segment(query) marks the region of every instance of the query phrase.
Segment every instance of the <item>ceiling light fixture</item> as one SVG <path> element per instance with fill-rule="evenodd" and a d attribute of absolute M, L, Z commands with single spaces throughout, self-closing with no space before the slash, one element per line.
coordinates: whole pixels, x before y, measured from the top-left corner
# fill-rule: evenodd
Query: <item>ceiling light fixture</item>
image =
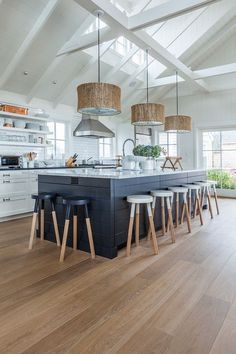
<path fill-rule="evenodd" d="M 82 84 L 77 87 L 78 100 L 78 104 L 77 108 L 78 112 L 92 115 L 107 116 L 111 116 L 116 115 L 121 113 L 121 91 L 120 87 L 112 84 L 106 83 L 101 83 L 101 76 L 100 53 L 100 18 L 103 14 L 103 11 L 97 10 L 95 14 L 98 20 L 98 82 L 94 83 L 94 82 Z"/>
<path fill-rule="evenodd" d="M 192 118 L 189 116 L 183 115 L 179 115 L 179 99 L 178 80 L 178 73 L 176 70 L 176 110 L 177 114 L 172 116 L 169 116 L 165 117 L 165 123 L 164 130 L 167 132 L 183 133 L 187 133 L 192 131 Z"/>
<path fill-rule="evenodd" d="M 131 107 L 131 121 L 133 125 L 140 126 L 154 126 L 163 125 L 164 123 L 164 107 L 162 104 L 154 103 L 150 103 L 149 100 L 149 75 L 148 68 L 149 64 L 148 59 L 148 49 L 146 49 L 146 83 L 147 81 L 146 94 L 147 96 L 146 103 L 136 104 Z"/>

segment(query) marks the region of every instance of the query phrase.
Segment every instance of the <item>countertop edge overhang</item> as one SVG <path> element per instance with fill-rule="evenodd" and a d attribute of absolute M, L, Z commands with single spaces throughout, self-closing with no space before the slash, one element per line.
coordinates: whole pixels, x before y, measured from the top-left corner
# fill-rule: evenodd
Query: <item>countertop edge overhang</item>
<path fill-rule="evenodd" d="M 142 171 L 135 171 L 123 170 L 119 171 L 112 169 L 111 170 L 105 169 L 88 169 L 84 168 L 79 170 L 70 170 L 48 171 L 44 173 L 40 173 L 39 175 L 53 176 L 62 177 L 73 177 L 84 178 L 88 178 L 119 179 L 137 178 L 148 177 L 155 177 L 166 178 L 181 174 L 182 176 L 186 174 L 186 176 L 189 174 L 201 174 L 206 173 L 206 170 L 202 169 L 189 170 L 169 171 L 157 171 L 153 170 L 149 171 L 150 170 Z"/>

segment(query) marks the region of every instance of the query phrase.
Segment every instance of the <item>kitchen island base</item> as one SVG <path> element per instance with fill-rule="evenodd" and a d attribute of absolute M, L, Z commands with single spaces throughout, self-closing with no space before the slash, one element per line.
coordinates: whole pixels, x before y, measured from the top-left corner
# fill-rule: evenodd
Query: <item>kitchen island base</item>
<path fill-rule="evenodd" d="M 179 186 L 183 184 L 206 180 L 206 171 L 202 170 L 194 170 L 192 171 L 186 171 L 154 174 L 149 176 L 140 174 L 133 175 L 125 178 L 109 177 L 109 174 L 97 178 L 94 176 L 79 175 L 75 171 L 56 173 L 51 172 L 43 175 L 39 175 L 39 192 L 51 192 L 59 194 L 56 201 L 56 210 L 60 235 L 62 239 L 65 216 L 65 208 L 62 203 L 62 198 L 68 196 L 78 196 L 90 198 L 89 212 L 92 226 L 95 249 L 96 254 L 108 258 L 116 258 L 119 248 L 126 246 L 129 220 L 130 213 L 128 204 L 126 200 L 126 195 L 137 194 L 149 194 L 151 190 L 160 189 L 165 189 L 171 186 Z M 78 216 L 78 236 L 77 245 L 78 249 L 89 252 L 89 244 L 86 226 L 84 220 L 83 209 Z M 45 239 L 55 242 L 53 226 L 50 216 L 50 207 L 46 204 L 45 211 Z M 148 222 L 148 217 L 145 209 L 141 205 L 140 212 L 140 238 L 147 236 Z M 154 217 L 156 229 L 160 228 L 160 216 L 161 210 L 160 205 L 157 205 Z M 73 247 L 73 233 L 72 226 L 70 226 L 68 236 L 67 246 Z"/>

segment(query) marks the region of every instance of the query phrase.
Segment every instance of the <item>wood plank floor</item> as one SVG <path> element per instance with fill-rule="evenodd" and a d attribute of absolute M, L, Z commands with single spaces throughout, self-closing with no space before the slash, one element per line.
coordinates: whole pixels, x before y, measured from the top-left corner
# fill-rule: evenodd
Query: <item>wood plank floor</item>
<path fill-rule="evenodd" d="M 186 224 L 178 230 L 176 244 L 171 244 L 168 235 L 159 239 L 160 254 L 156 256 L 152 255 L 152 248 L 147 240 L 143 240 L 138 247 L 132 247 L 132 254 L 128 259 L 122 249 L 117 259 L 110 260 L 97 257 L 93 262 L 85 252 L 68 250 L 64 265 L 58 263 L 59 249 L 52 243 L 38 241 L 31 252 L 27 248 L 30 226 L 30 219 L 22 219 L 0 224 L 0 353 L 33 353 L 102 353 L 122 353 L 208 354 L 236 354 L 236 200 L 220 199 L 221 214 L 211 220 L 208 212 L 204 212 L 205 226 L 199 227 L 199 220 L 194 221 L 192 234 L 188 235 Z"/>

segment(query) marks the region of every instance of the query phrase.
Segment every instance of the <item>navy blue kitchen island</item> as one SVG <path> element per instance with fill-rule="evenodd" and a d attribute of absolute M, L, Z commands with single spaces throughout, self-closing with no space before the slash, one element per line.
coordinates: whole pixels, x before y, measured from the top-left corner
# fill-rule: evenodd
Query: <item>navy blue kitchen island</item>
<path fill-rule="evenodd" d="M 89 208 L 95 246 L 96 254 L 108 258 L 113 258 L 117 256 L 118 249 L 126 245 L 129 219 L 129 206 L 126 200 L 126 195 L 137 194 L 149 194 L 151 190 L 168 188 L 170 186 L 179 186 L 183 184 L 206 180 L 207 174 L 205 170 L 199 170 L 168 172 L 147 171 L 141 172 L 109 170 L 83 169 L 69 170 L 51 171 L 46 174 L 39 175 L 39 192 L 52 192 L 57 193 L 56 207 L 60 236 L 62 238 L 65 216 L 65 211 L 61 201 L 64 196 L 76 196 L 89 197 L 91 201 Z M 87 233 L 84 219 L 83 210 L 79 210 L 78 225 L 78 247 L 80 250 L 89 251 L 89 247 Z M 49 206 L 46 204 L 45 217 L 45 239 L 55 242 Z M 140 237 L 146 237 L 148 221 L 145 210 L 141 208 L 140 215 Z M 160 209 L 157 205 L 155 217 L 154 217 L 157 229 L 159 227 L 160 213 Z M 72 247 L 72 223 L 70 223 L 68 241 L 67 246 Z"/>

